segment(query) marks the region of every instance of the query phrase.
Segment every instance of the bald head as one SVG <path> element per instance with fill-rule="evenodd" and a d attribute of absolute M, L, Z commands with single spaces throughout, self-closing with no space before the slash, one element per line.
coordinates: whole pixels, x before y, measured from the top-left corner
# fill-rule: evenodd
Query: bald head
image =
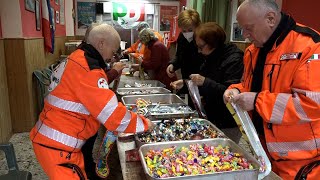
<path fill-rule="evenodd" d="M 87 29 L 85 34 L 84 41 L 87 42 L 88 42 L 88 38 L 89 34 L 94 27 L 101 25 L 101 23 L 92 23 Z"/>
<path fill-rule="evenodd" d="M 256 11 L 254 11 L 256 14 L 257 12 L 259 13 L 255 15 L 262 15 L 268 12 L 268 11 L 272 11 L 278 13 L 280 13 L 280 10 L 278 5 L 276 1 L 274 0 L 245 0 L 239 7 L 238 11 L 245 9 L 249 7 L 250 9 L 254 9 Z"/>
<path fill-rule="evenodd" d="M 263 47 L 263 45 L 269 38 L 275 30 L 280 22 L 281 18 L 281 12 L 275 0 L 245 0 L 239 7 L 237 13 L 237 20 L 239 24 L 243 29 L 243 36 L 251 41 L 255 46 L 259 47 Z"/>
<path fill-rule="evenodd" d="M 115 53 L 119 48 L 120 44 L 120 37 L 118 33 L 112 26 L 106 24 L 102 24 L 92 28 L 92 29 L 89 33 L 87 40 L 87 43 L 92 45 L 101 55 L 104 59 L 104 60 L 113 58 L 112 57 L 114 52 Z"/>
<path fill-rule="evenodd" d="M 118 33 L 112 26 L 106 24 L 102 24 L 94 27 L 92 29 L 89 33 L 88 38 L 88 43 L 93 45 L 97 42 L 101 40 L 108 40 L 109 43 L 113 43 L 120 44 L 120 37 Z"/>

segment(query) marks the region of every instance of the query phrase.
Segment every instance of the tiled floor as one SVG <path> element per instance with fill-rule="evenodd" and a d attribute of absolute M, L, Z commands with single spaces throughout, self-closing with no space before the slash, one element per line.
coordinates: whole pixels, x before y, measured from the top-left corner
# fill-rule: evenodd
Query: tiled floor
<path fill-rule="evenodd" d="M 15 134 L 11 137 L 10 141 L 14 146 L 17 162 L 20 170 L 23 170 L 28 171 L 32 173 L 32 179 L 35 180 L 47 180 L 48 178 L 43 171 L 35 157 L 34 151 L 33 151 L 31 142 L 29 139 L 29 134 L 28 132 L 26 133 L 19 133 Z M 5 174 L 8 172 L 7 162 L 6 161 L 4 153 L 1 150 L 0 157 L 0 175 Z"/>

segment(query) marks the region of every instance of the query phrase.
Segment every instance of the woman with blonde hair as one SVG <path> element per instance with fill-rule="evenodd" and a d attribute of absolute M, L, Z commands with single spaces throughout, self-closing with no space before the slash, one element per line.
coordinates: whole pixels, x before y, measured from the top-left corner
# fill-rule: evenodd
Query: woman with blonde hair
<path fill-rule="evenodd" d="M 170 62 L 166 70 L 167 74 L 171 77 L 175 75 L 175 70 L 181 69 L 182 78 L 185 79 L 189 78 L 190 75 L 199 72 L 199 69 L 202 62 L 198 61 L 195 61 L 195 59 L 199 59 L 198 55 L 197 47 L 194 40 L 194 32 L 197 27 L 201 24 L 200 15 L 196 10 L 188 9 L 181 12 L 178 17 L 178 26 L 181 31 L 177 40 L 177 48 L 176 55 L 175 59 Z"/>

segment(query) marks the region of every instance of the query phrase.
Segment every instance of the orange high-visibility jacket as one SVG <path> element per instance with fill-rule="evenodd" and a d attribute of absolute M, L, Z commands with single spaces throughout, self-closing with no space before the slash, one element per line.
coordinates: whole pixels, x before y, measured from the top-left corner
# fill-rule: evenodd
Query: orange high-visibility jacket
<path fill-rule="evenodd" d="M 320 34 L 311 29 L 302 25 L 296 23 L 282 41 L 275 43 L 270 51 L 267 55 L 263 73 L 262 91 L 257 95 L 255 106 L 256 110 L 263 119 L 263 123 L 267 148 L 273 160 L 293 160 L 312 159 L 320 155 L 320 42 Z M 236 88 L 243 92 L 249 92 L 251 88 L 252 74 L 258 57 L 259 49 L 251 45 L 245 50 L 244 63 L 245 67 L 243 76 L 242 83 L 232 85 L 228 88 Z"/>
<path fill-rule="evenodd" d="M 108 89 L 107 77 L 101 66 L 104 63 L 99 53 L 90 45 L 86 45 L 90 51 L 79 49 L 72 53 L 67 59 L 66 63 L 61 65 L 54 73 L 58 76 L 53 81 L 50 86 L 56 82 L 59 84 L 51 89 L 53 89 L 46 98 L 43 111 L 41 113 L 38 121 L 35 126 L 31 131 L 30 138 L 34 143 L 38 143 L 47 146 L 71 152 L 80 150 L 85 141 L 96 133 L 101 123 L 110 131 L 125 132 L 129 133 L 140 132 L 147 130 L 147 122 L 144 117 L 132 112 L 128 111 L 122 103 L 118 103 L 117 98 L 113 91 Z"/>
<path fill-rule="evenodd" d="M 138 40 L 127 49 L 128 53 L 132 53 L 133 57 L 136 58 L 142 57 L 145 61 L 146 60 L 150 59 L 151 52 L 150 51 L 148 48 L 146 48 L 144 44 L 142 44 L 140 40 Z M 154 33 L 158 40 L 162 43 L 163 43 L 163 38 L 159 32 L 155 31 L 154 32 Z"/>

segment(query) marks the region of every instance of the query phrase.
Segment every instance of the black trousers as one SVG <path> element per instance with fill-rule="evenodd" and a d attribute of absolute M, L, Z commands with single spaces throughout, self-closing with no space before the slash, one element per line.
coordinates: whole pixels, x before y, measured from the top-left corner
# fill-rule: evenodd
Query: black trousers
<path fill-rule="evenodd" d="M 87 175 L 88 179 L 93 180 L 98 179 L 96 180 L 101 179 L 100 177 L 96 175 L 95 169 L 96 167 L 96 163 L 94 162 L 93 155 L 93 147 L 98 134 L 97 132 L 95 135 L 89 138 L 83 146 L 81 150 L 83 154 L 84 158 L 85 171 Z"/>
<path fill-rule="evenodd" d="M 93 155 L 93 149 L 98 133 L 95 134 L 95 135 L 88 139 L 84 145 L 81 150 L 83 154 L 84 157 L 85 171 L 89 180 L 101 180 L 104 178 L 101 178 L 97 175 L 95 170 L 96 166 L 96 163 L 94 162 Z M 118 156 L 119 157 L 116 144 L 112 147 L 107 162 L 109 167 L 110 173 L 108 177 L 103 180 L 122 180 L 123 178 L 120 163 Z"/>

